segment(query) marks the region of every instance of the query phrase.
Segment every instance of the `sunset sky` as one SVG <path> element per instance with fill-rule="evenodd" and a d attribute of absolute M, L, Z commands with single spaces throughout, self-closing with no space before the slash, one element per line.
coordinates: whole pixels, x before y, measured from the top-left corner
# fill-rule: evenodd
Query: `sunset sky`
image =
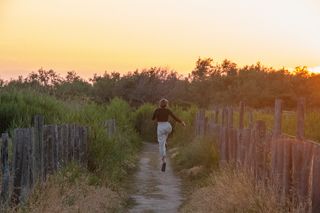
<path fill-rule="evenodd" d="M 212 57 L 216 63 L 226 58 L 231 60 L 240 65 L 252 64 L 258 61 L 267 66 L 292 68 L 301 65 L 306 65 L 314 71 L 320 71 L 320 0 L 160 0 L 56 0 L 52 1 L 38 0 L 0 0 L 0 78 L 8 79 L 27 74 L 40 68 L 52 69 L 64 75 L 68 71 L 73 70 L 85 78 L 92 77 L 93 73 L 101 74 L 105 71 L 114 71 L 125 72 L 153 66 L 159 66 L 171 68 L 182 74 L 186 74 L 192 70 L 198 57 Z"/>

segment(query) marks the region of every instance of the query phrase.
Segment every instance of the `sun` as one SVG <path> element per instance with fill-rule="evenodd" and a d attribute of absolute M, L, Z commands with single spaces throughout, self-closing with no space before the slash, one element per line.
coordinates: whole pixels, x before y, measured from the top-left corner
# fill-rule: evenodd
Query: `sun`
<path fill-rule="evenodd" d="M 311 67 L 307 69 L 312 73 L 319 74 L 320 74 L 320 66 L 316 67 Z"/>

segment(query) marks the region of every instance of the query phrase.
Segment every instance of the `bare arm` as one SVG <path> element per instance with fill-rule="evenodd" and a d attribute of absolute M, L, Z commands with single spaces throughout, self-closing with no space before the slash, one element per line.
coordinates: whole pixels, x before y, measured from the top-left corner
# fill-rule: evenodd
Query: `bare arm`
<path fill-rule="evenodd" d="M 176 121 L 180 123 L 182 123 L 182 120 L 178 118 L 178 117 L 173 114 L 171 110 L 169 110 L 170 116 Z"/>

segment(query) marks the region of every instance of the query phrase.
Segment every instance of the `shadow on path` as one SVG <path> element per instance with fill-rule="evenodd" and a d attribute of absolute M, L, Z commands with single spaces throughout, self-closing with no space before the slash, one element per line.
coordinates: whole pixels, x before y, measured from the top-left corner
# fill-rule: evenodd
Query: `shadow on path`
<path fill-rule="evenodd" d="M 139 168 L 134 177 L 134 181 L 135 189 L 133 194 L 131 197 L 135 204 L 128 212 L 135 213 L 152 213 L 159 213 L 163 212 L 170 213 L 178 212 L 179 207 L 182 203 L 181 184 L 181 180 L 175 176 L 172 170 L 170 163 L 170 159 L 167 159 L 167 165 L 166 172 L 161 172 L 160 170 L 161 164 L 159 154 L 159 149 L 158 144 L 152 143 L 145 143 L 143 149 L 141 153 L 139 164 Z"/>

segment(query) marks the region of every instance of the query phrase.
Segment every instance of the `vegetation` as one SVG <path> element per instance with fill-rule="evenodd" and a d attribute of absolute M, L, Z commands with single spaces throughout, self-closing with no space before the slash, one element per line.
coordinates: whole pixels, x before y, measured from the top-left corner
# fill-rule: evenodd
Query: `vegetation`
<path fill-rule="evenodd" d="M 223 170 L 212 172 L 204 182 L 201 187 L 198 187 L 192 194 L 188 202 L 182 208 L 181 212 L 185 213 L 192 212 L 196 212 L 203 213 L 207 212 L 228 213 L 256 212 L 263 213 L 267 213 L 272 212 L 276 213 L 295 212 L 305 212 L 304 206 L 294 207 L 292 205 L 288 208 L 284 203 L 279 201 L 278 192 L 278 186 L 267 186 L 264 184 L 255 185 L 254 182 L 253 177 L 242 171 L 231 168 L 227 168 Z"/>
<path fill-rule="evenodd" d="M 89 161 L 88 170 L 84 170 L 72 166 L 51 178 L 46 187 L 39 190 L 62 199 L 56 199 L 56 207 L 63 206 L 75 211 L 74 207 L 86 202 L 86 198 L 76 196 L 73 192 L 85 194 L 90 190 L 100 190 L 103 195 L 110 196 L 122 202 L 106 204 L 110 209 L 119 208 L 126 196 L 121 195 L 121 185 L 135 167 L 136 157 L 142 141 L 156 141 L 155 123 L 151 119 L 157 101 L 163 97 L 169 98 L 174 112 L 187 123 L 185 128 L 172 121 L 174 131 L 170 136 L 168 145 L 171 153 L 176 171 L 186 177 L 185 182 L 198 190 L 191 197 L 191 203 L 184 208 L 206 213 L 205 199 L 199 200 L 198 193 L 203 193 L 213 198 L 207 204 L 218 202 L 227 195 L 224 191 L 234 194 L 234 199 L 246 195 L 249 199 L 245 201 L 239 198 L 239 202 L 234 202 L 232 196 L 219 204 L 223 213 L 236 209 L 240 211 L 265 212 L 270 208 L 283 209 L 273 201 L 273 192 L 263 188 L 261 190 L 253 187 L 246 178 L 233 172 L 218 172 L 213 176 L 208 175 L 213 171 L 217 171 L 218 155 L 214 140 L 209 138 L 195 138 L 193 125 L 195 114 L 198 108 L 209 108 L 213 105 L 237 105 L 241 100 L 253 108 L 267 108 L 273 106 L 274 98 L 283 98 L 286 110 L 294 109 L 298 97 L 305 96 L 309 107 L 315 108 L 320 107 L 319 96 L 320 75 L 308 73 L 305 67 L 297 67 L 293 73 L 283 69 L 277 70 L 265 67 L 258 63 L 254 65 L 241 67 L 228 60 L 215 64 L 211 58 L 198 59 L 193 71 L 185 78 L 174 71 L 156 67 L 122 74 L 115 72 L 95 75 L 88 82 L 73 72 L 68 72 L 64 78 L 52 70 L 40 70 L 31 73 L 26 77 L 21 76 L 15 80 L 6 81 L 0 80 L 0 132 L 8 131 L 12 136 L 12 129 L 19 127 L 31 127 L 32 117 L 37 114 L 44 114 L 46 124 L 75 123 L 87 125 L 90 129 Z M 320 118 L 316 111 L 309 111 L 306 117 L 306 134 L 308 138 L 320 141 L 320 135 L 317 130 L 317 125 Z M 295 115 L 285 111 L 283 119 L 284 133 L 295 134 Z M 256 110 L 253 115 L 255 119 L 265 120 L 270 129 L 273 125 L 273 115 L 267 110 Z M 106 133 L 103 125 L 104 121 L 113 118 L 117 121 L 117 133 L 111 136 Z M 47 206 L 46 200 L 42 200 L 34 194 L 29 204 L 35 205 L 32 209 L 46 210 Z M 219 196 L 211 196 L 212 190 L 220 192 Z M 67 181 L 70 191 L 65 191 L 63 186 Z M 206 188 L 201 190 L 195 181 Z M 266 200 L 269 195 L 272 199 Z M 81 189 L 77 189 L 78 184 Z"/>
<path fill-rule="evenodd" d="M 256 108 L 269 107 L 273 105 L 275 98 L 282 98 L 285 102 L 287 108 L 294 108 L 297 98 L 302 96 L 306 97 L 309 106 L 316 107 L 320 106 L 319 96 L 320 74 L 310 74 L 305 67 L 297 67 L 292 73 L 285 69 L 277 69 L 265 67 L 259 63 L 253 65 L 240 67 L 236 64 L 226 59 L 221 63 L 216 63 L 210 58 L 199 59 L 196 62 L 194 70 L 186 77 L 181 76 L 177 72 L 163 68 L 154 67 L 149 69 L 138 70 L 121 75 L 119 72 L 106 73 L 102 75 L 95 75 L 88 81 L 84 80 L 74 72 L 68 72 L 66 76 L 62 77 L 52 70 L 47 71 L 42 69 L 31 73 L 26 77 L 21 76 L 17 79 L 6 82 L 2 80 L 0 86 L 3 88 L 30 88 L 53 95 L 61 99 L 68 100 L 72 99 L 87 100 L 91 100 L 97 103 L 104 103 L 108 102 L 114 98 L 119 97 L 126 101 L 132 106 L 139 106 L 145 103 L 154 103 L 164 96 L 171 100 L 176 104 L 183 106 L 187 106 L 196 105 L 200 107 L 208 107 L 213 104 L 238 104 L 240 100 L 244 101 L 250 106 Z"/>
<path fill-rule="evenodd" d="M 20 213 L 27 212 L 35 213 L 42 212 L 100 212 L 122 212 L 124 205 L 122 202 L 126 199 L 125 193 L 112 190 L 109 188 L 101 185 L 99 177 L 96 176 L 92 173 L 74 164 L 70 164 L 65 168 L 59 171 L 55 174 L 49 177 L 49 180 L 44 185 L 38 186 L 34 189 L 27 203 L 17 207 L 13 207 L 7 210 L 3 210 L 3 212 L 16 212 Z"/>

